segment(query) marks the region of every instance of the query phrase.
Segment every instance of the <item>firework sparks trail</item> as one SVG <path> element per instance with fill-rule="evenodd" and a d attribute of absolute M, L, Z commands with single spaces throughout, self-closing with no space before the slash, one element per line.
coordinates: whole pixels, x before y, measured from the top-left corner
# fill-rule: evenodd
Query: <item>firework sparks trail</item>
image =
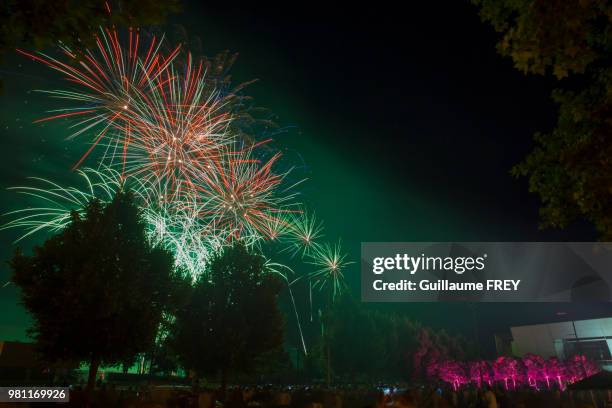
<path fill-rule="evenodd" d="M 135 196 L 138 204 L 142 210 L 142 216 L 146 224 L 146 233 L 151 244 L 163 246 L 174 254 L 176 266 L 187 270 L 194 280 L 204 270 L 210 256 L 225 245 L 219 232 L 211 231 L 208 226 L 200 222 L 195 207 L 183 202 L 167 202 L 159 199 L 157 194 L 151 195 L 152 191 L 150 185 L 144 184 L 133 178 L 123 179 L 117 171 L 107 167 L 101 171 L 89 168 L 77 170 L 83 182 L 83 187 L 65 187 L 52 181 L 40 178 L 30 178 L 39 185 L 15 187 L 10 189 L 33 198 L 40 204 L 5 213 L 12 219 L 0 227 L 0 231 L 15 228 L 25 231 L 15 242 L 41 231 L 54 232 L 62 230 L 71 222 L 71 214 L 73 210 L 82 215 L 88 203 L 95 199 L 105 204 L 110 202 L 118 190 L 124 188 L 129 189 Z"/>
<path fill-rule="evenodd" d="M 272 262 L 269 260 L 267 258 L 264 267 L 270 273 L 275 274 L 279 276 L 286 282 L 296 320 L 297 325 L 303 351 L 306 356 L 308 354 L 300 319 L 295 300 L 293 293 L 292 286 L 295 281 L 290 281 L 289 275 L 293 273 L 293 270 L 287 266 L 282 264 Z"/>
<path fill-rule="evenodd" d="M 22 186 L 8 188 L 18 193 L 29 196 L 40 202 L 40 205 L 20 209 L 9 212 L 3 215 L 12 217 L 13 219 L 1 226 L 0 230 L 16 228 L 24 230 L 24 234 L 18 238 L 17 242 L 41 230 L 56 232 L 64 228 L 69 224 L 72 210 L 83 214 L 88 203 L 94 199 L 98 199 L 103 202 L 109 202 L 121 186 L 121 182 L 116 172 L 111 169 L 106 172 L 100 172 L 90 169 L 85 169 L 77 171 L 84 181 L 85 188 L 64 187 L 52 181 L 36 177 L 29 178 L 41 186 Z M 141 194 L 141 190 L 134 188 L 137 195 Z"/>
<path fill-rule="evenodd" d="M 40 231 L 57 232 L 64 228 L 70 223 L 72 210 L 84 215 L 87 204 L 94 199 L 108 204 L 119 189 L 128 189 L 134 193 L 147 227 L 147 236 L 151 244 L 163 246 L 174 254 L 176 266 L 186 269 L 194 279 L 205 270 L 210 257 L 226 246 L 239 240 L 249 247 L 266 240 L 268 235 L 263 235 L 257 230 L 242 231 L 241 236 L 236 236 L 236 228 L 233 224 L 217 222 L 216 215 L 210 216 L 208 210 L 193 197 L 183 196 L 181 200 L 168 200 L 163 194 L 163 187 L 158 187 L 133 177 L 123 178 L 118 170 L 106 167 L 101 170 L 86 168 L 78 170 L 82 182 L 80 187 L 66 187 L 52 181 L 40 178 L 30 178 L 37 185 L 29 186 L 11 187 L 12 190 L 36 200 L 36 205 L 9 212 L 4 215 L 13 218 L 1 226 L 0 230 L 11 229 L 20 229 L 25 231 L 16 241 L 21 240 Z M 285 221 L 279 218 L 276 222 L 285 224 Z"/>

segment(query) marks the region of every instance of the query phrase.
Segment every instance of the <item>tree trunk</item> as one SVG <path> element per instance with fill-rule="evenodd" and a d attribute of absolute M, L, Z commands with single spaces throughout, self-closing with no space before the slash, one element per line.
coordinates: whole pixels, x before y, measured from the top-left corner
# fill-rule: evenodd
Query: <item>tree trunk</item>
<path fill-rule="evenodd" d="M 90 391 L 94 389 L 95 388 L 95 384 L 97 373 L 100 363 L 100 361 L 98 357 L 93 357 L 90 362 L 89 370 L 88 375 L 87 390 Z"/>
<path fill-rule="evenodd" d="M 195 394 L 199 393 L 200 389 L 199 390 L 200 379 L 199 375 L 194 371 L 194 372 L 191 379 L 192 381 L 192 389 Z"/>
<path fill-rule="evenodd" d="M 327 370 L 326 376 L 327 388 L 329 389 L 331 385 L 331 332 L 330 334 L 331 326 L 331 310 L 333 306 L 333 292 L 331 286 L 328 289 L 329 294 L 327 310 L 324 316 L 326 329 L 325 332 L 326 359 L 326 372 Z"/>
<path fill-rule="evenodd" d="M 326 343 L 326 358 L 327 362 L 326 373 L 327 379 L 326 377 L 327 388 L 329 389 L 331 385 L 331 354 L 330 343 L 329 345 L 330 340 L 331 339 L 327 338 Z"/>
<path fill-rule="evenodd" d="M 223 401 L 225 402 L 226 398 L 227 380 L 227 376 L 228 372 L 226 367 L 222 368 L 221 375 L 222 376 L 221 381 L 222 379 L 221 386 L 221 393 Z"/>

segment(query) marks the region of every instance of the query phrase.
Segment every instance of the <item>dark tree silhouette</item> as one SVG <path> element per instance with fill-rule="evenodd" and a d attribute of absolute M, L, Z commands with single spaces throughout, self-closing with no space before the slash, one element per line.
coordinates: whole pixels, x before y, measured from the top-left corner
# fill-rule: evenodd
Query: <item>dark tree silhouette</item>
<path fill-rule="evenodd" d="M 211 261 L 207 272 L 196 282 L 187 307 L 177 313 L 172 341 L 183 366 L 199 375 L 220 375 L 224 390 L 231 372 L 247 372 L 254 368 L 257 358 L 264 353 L 281 347 L 283 339 L 283 319 L 277 303 L 277 298 L 282 286 L 280 279 L 266 270 L 265 260 L 261 255 L 249 252 L 244 246 L 237 244 L 225 250 Z"/>
<path fill-rule="evenodd" d="M 541 214 L 544 226 L 564 228 L 576 219 L 583 218 L 595 225 L 603 241 L 612 239 L 612 148 L 612 126 L 610 119 L 612 112 L 612 66 L 609 61 L 612 54 L 612 21 L 609 2 L 605 0 L 582 1 L 578 0 L 471 0 L 479 6 L 482 19 L 492 24 L 502 37 L 496 46 L 502 55 L 511 57 L 517 69 L 530 74 L 552 74 L 558 79 L 565 79 L 553 93 L 553 100 L 560 106 L 557 126 L 549 133 L 535 134 L 536 148 L 512 171 L 515 176 L 528 176 L 530 191 L 539 194 L 542 203 Z"/>
<path fill-rule="evenodd" d="M 426 364 L 436 356 L 462 360 L 474 356 L 474 345 L 459 335 L 447 333 L 443 330 L 429 328 L 400 314 L 384 312 L 363 304 L 350 296 L 344 296 L 335 306 L 327 328 L 331 338 L 331 362 L 334 378 L 343 381 L 369 382 L 384 381 L 388 383 L 413 380 L 424 373 Z M 309 363 L 313 365 L 313 377 L 325 375 L 325 354 L 326 340 L 323 335 L 318 343 L 312 344 L 309 350 Z"/>
<path fill-rule="evenodd" d="M 69 225 L 61 232 L 45 241 L 43 245 L 35 247 L 33 256 L 27 256 L 18 251 L 10 262 L 13 271 L 12 280 L 21 289 L 23 304 L 33 317 L 34 325 L 30 330 L 44 358 L 50 361 L 59 360 L 86 361 L 90 364 L 88 386 L 92 387 L 99 366 L 119 364 L 133 359 L 136 354 L 144 352 L 152 347 L 164 311 L 172 298 L 170 291 L 178 277 L 173 271 L 173 260 L 171 254 L 161 249 L 149 247 L 145 235 L 145 227 L 131 193 L 119 191 L 106 207 L 98 201 L 90 201 L 83 216 L 74 211 Z"/>
<path fill-rule="evenodd" d="M 169 341 L 171 338 L 170 333 L 173 327 L 174 318 L 178 310 L 186 306 L 192 290 L 191 282 L 191 277 L 186 271 L 177 271 L 172 282 L 172 286 L 169 291 L 170 295 L 167 311 L 163 314 L 155 344 L 145 355 L 150 364 L 149 371 L 152 375 L 161 373 L 168 375 L 180 368 L 178 358 Z"/>
<path fill-rule="evenodd" d="M 69 46 L 82 45 L 90 45 L 99 26 L 108 26 L 137 27 L 162 23 L 168 14 L 179 10 L 179 0 L 60 0 L 56 1 L 44 0 L 5 0 L 0 7 L 0 62 L 5 53 L 14 51 L 18 47 L 32 48 L 40 50 L 59 41 Z"/>
<path fill-rule="evenodd" d="M 143 25 L 160 24 L 168 14 L 179 10 L 179 0 L 123 0 L 119 1 L 77 0 L 50 1 L 46 0 L 5 0 L 0 9 L 0 52 L 12 51 L 16 47 L 33 47 L 40 49 L 60 41 L 69 45 L 90 41 L 99 26 L 112 26 L 137 27 Z"/>

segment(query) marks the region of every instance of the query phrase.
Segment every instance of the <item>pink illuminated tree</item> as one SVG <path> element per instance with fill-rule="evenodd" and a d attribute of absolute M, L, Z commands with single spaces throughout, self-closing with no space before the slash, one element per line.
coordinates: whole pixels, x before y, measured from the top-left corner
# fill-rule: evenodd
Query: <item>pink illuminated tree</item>
<path fill-rule="evenodd" d="M 516 390 L 520 384 L 526 384 L 539 391 L 539 384 L 545 384 L 548 389 L 552 388 L 556 383 L 561 390 L 565 389 L 566 385 L 599 372 L 600 368 L 592 361 L 583 356 L 575 356 L 566 361 L 561 361 L 554 356 L 546 360 L 537 355 L 527 354 L 521 359 L 503 356 L 491 362 L 484 360 L 474 361 L 463 363 L 450 359 L 441 359 L 439 354 L 434 354 L 438 358 L 429 360 L 426 369 L 428 376 L 432 378 L 437 378 L 450 384 L 455 390 L 468 383 L 473 382 L 479 388 L 485 383 L 491 386 L 496 382 L 502 383 L 507 390 Z"/>
<path fill-rule="evenodd" d="M 559 360 L 555 357 L 551 357 L 546 361 L 545 368 L 545 375 L 547 383 L 547 387 L 550 388 L 550 380 L 556 381 L 558 383 L 559 389 L 563 389 L 563 380 L 562 378 L 564 374 L 564 369 L 563 364 L 559 362 Z"/>
<path fill-rule="evenodd" d="M 457 390 L 460 386 L 469 382 L 465 367 L 461 363 L 452 360 L 448 360 L 438 365 L 438 374 L 439 378 L 448 383 L 452 384 L 454 390 Z"/>
<path fill-rule="evenodd" d="M 545 361 L 542 357 L 532 354 L 526 354 L 522 360 L 525 367 L 525 374 L 527 377 L 527 384 L 537 389 L 538 389 L 538 381 L 544 381 L 545 379 L 544 371 L 545 365 Z"/>

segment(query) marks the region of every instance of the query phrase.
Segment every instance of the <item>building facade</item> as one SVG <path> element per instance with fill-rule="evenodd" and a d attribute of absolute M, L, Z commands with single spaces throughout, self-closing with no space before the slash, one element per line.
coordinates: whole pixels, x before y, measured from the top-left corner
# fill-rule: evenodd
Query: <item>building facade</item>
<path fill-rule="evenodd" d="M 604 369 L 612 371 L 612 318 L 602 318 L 598 319 L 581 320 L 512 327 L 512 350 L 514 355 L 521 357 L 525 354 L 530 353 L 536 354 L 545 358 L 554 357 L 565 359 L 577 354 L 584 355 L 597 362 Z"/>

